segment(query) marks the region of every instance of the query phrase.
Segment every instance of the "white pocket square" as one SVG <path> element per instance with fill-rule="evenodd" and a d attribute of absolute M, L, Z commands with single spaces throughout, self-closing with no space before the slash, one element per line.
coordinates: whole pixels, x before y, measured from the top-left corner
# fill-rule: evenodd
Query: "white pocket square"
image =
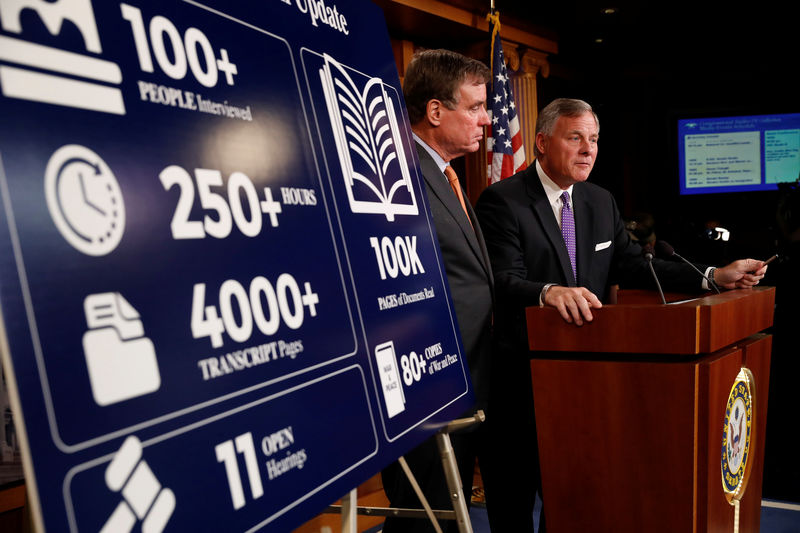
<path fill-rule="evenodd" d="M 595 251 L 599 251 L 608 248 L 611 244 L 611 240 L 604 242 L 596 244 L 595 249 Z"/>

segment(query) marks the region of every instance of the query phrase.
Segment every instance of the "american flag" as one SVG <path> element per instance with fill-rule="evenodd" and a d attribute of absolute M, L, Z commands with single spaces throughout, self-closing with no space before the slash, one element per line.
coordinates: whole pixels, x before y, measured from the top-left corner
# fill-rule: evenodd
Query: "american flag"
<path fill-rule="evenodd" d="M 526 168 L 526 161 L 517 112 L 510 86 L 501 43 L 500 33 L 499 12 L 487 16 L 492 40 L 492 76 L 491 91 L 488 101 L 488 112 L 491 123 L 487 140 L 488 184 L 494 183 Z"/>

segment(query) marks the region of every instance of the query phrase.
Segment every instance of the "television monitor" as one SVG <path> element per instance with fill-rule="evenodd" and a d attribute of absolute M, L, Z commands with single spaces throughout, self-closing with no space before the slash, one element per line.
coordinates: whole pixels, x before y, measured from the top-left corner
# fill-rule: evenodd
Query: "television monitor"
<path fill-rule="evenodd" d="M 788 114 L 688 118 L 678 120 L 678 141 L 680 188 L 680 195 L 712 193 L 776 190 L 778 183 L 797 181 L 800 174 L 800 113 Z"/>

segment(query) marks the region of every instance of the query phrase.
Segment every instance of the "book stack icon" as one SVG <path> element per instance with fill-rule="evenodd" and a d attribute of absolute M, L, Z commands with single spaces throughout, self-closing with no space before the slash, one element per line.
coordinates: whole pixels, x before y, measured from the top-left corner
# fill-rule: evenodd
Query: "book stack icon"
<path fill-rule="evenodd" d="M 393 102 L 387 94 L 382 79 L 375 77 L 370 78 L 351 69 L 352 76 L 345 67 L 329 55 L 324 54 L 325 65 L 320 69 L 320 75 L 351 211 L 355 213 L 383 214 L 390 223 L 398 215 L 415 215 L 419 213 Z M 358 77 L 362 83 L 357 83 L 353 77 Z"/>
<path fill-rule="evenodd" d="M 43 2 L 39 0 L 3 0 L 0 4 L 0 28 L 10 33 L 23 34 L 23 21 L 37 21 L 33 18 L 23 18 L 23 11 L 31 10 L 53 37 L 61 34 L 64 25 L 68 24 L 76 28 L 82 38 L 86 51 L 93 55 L 81 54 L 12 37 L 0 35 L 0 92 L 6 97 L 121 115 L 125 115 L 125 107 L 120 86 L 123 74 L 117 64 L 94 56 L 103 53 L 90 0 L 60 0 L 53 2 Z"/>

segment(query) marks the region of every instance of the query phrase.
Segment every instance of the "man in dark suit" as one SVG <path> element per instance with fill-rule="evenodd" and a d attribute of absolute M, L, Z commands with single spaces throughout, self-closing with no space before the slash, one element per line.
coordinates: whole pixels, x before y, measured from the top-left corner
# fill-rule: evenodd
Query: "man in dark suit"
<path fill-rule="evenodd" d="M 490 262 L 477 218 L 462 188 L 448 165 L 453 159 L 478 150 L 484 127 L 490 123 L 486 110 L 486 85 L 491 75 L 483 63 L 446 50 L 428 50 L 416 55 L 406 69 L 403 90 L 430 205 L 476 398 L 475 409 L 486 409 L 493 296 L 493 283 Z M 434 438 L 430 439 L 404 456 L 433 509 L 453 509 Z M 450 435 L 461 477 L 464 495 L 469 505 L 476 454 L 479 455 L 484 430 L 480 426 Z M 420 503 L 401 469 L 394 463 L 382 472 L 385 491 L 393 507 L 420 508 Z M 428 520 L 388 518 L 384 524 L 383 533 L 433 531 Z M 456 521 L 447 521 L 446 530 L 457 531 Z"/>
<path fill-rule="evenodd" d="M 497 300 L 496 325 L 497 346 L 492 371 L 489 430 L 495 435 L 505 435 L 491 457 L 509 457 L 513 468 L 482 471 L 489 496 L 487 503 L 493 532 L 533 532 L 532 511 L 540 483 L 526 325 L 524 311 L 527 306 L 554 306 L 566 321 L 579 325 L 592 320 L 592 310 L 602 307 L 601 299 L 607 299 L 612 283 L 623 278 L 629 286 L 656 288 L 640 246 L 631 240 L 611 193 L 587 181 L 598 151 L 599 121 L 589 104 L 579 100 L 558 99 L 542 110 L 537 121 L 535 143 L 536 165 L 485 189 L 475 207 L 487 242 L 495 279 Z M 720 287 L 731 288 L 753 287 L 763 276 L 767 267 L 760 261 L 745 259 L 720 268 L 706 267 L 706 276 Z M 705 289 L 707 283 L 688 264 L 654 260 L 654 267 L 662 284 L 674 291 L 689 292 Z"/>

